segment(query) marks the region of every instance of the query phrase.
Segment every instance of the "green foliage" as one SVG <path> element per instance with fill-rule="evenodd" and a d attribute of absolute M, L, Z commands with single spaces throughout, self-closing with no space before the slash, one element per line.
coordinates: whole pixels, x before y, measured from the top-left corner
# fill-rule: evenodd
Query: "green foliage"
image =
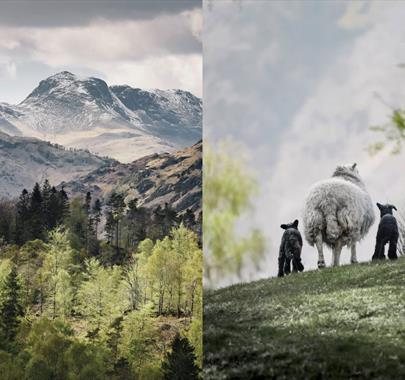
<path fill-rule="evenodd" d="M 142 269 L 145 277 L 146 287 L 150 292 L 150 299 L 154 302 L 157 298 L 158 310 L 158 314 L 176 312 L 178 317 L 183 313 L 190 315 L 194 315 L 200 306 L 200 299 L 202 284 L 202 254 L 201 250 L 198 246 L 198 241 L 194 232 L 187 230 L 182 224 L 179 228 L 173 229 L 171 238 L 167 237 L 162 240 L 155 243 L 150 253 L 150 246 L 143 245 L 141 248 L 146 249 L 147 258 L 143 260 L 144 266 Z"/>
<path fill-rule="evenodd" d="M 187 338 L 176 335 L 175 339 L 173 340 L 171 352 L 168 352 L 162 366 L 164 380 L 195 380 L 199 379 L 199 370 L 195 362 L 196 358 L 192 347 L 188 342 Z"/>
<path fill-rule="evenodd" d="M 204 210 L 203 231 L 204 245 L 206 252 L 204 263 L 205 274 L 208 286 L 214 286 L 222 275 L 240 275 L 243 264 L 248 260 L 252 260 L 256 265 L 264 249 L 264 238 L 258 230 L 253 230 L 244 236 L 235 231 L 237 224 L 251 208 L 251 197 L 256 194 L 257 184 L 253 177 L 244 169 L 241 161 L 234 158 L 235 154 L 229 154 L 230 148 L 222 145 L 215 151 L 205 145 L 204 152 L 203 193 L 203 204 Z"/>
<path fill-rule="evenodd" d="M 370 130 L 384 135 L 384 140 L 369 145 L 368 150 L 371 155 L 374 155 L 384 149 L 388 142 L 391 147 L 391 154 L 398 154 L 401 150 L 403 141 L 405 140 L 405 111 L 401 109 L 394 109 L 390 118 L 389 122 L 381 126 L 374 126 L 370 127 Z"/>
<path fill-rule="evenodd" d="M 16 244 L 21 245 L 28 241 L 36 239 L 46 240 L 48 232 L 63 222 L 68 215 L 69 203 L 67 195 L 64 190 L 57 191 L 55 187 L 51 187 L 47 178 L 42 187 L 37 182 L 30 194 L 25 188 L 16 203 L 14 214 L 15 226 L 13 226 L 13 240 Z M 0 208 L 0 223 L 4 214 Z"/>
<path fill-rule="evenodd" d="M 181 219 L 168 204 L 153 211 L 140 208 L 134 200 L 127 205 L 122 197 L 117 194 L 107 206 L 113 222 L 112 240 L 99 242 L 97 234 L 102 212 L 101 202 L 97 199 L 93 205 L 90 192 L 69 202 L 66 192 L 57 190 L 46 181 L 42 186 L 37 183 L 32 192 L 23 191 L 17 203 L 0 201 L 0 346 L 0 379 L 56 379 L 60 380 L 95 379 L 141 379 L 150 380 L 162 378 L 161 363 L 173 335 L 180 330 L 187 335 L 191 323 L 195 325 L 201 319 L 202 255 L 197 236 L 180 224 Z M 193 344 L 199 344 L 197 337 L 198 329 L 193 328 Z M 188 225 L 193 226 L 193 215 L 191 211 L 187 215 Z M 171 230 L 171 236 L 166 236 L 174 225 L 179 228 Z"/>
<path fill-rule="evenodd" d="M 145 374 L 144 370 L 145 366 L 149 369 L 151 365 L 159 367 L 160 361 L 159 353 L 155 349 L 159 336 L 159 332 L 156 327 L 153 316 L 154 312 L 154 305 L 150 303 L 144 306 L 140 311 L 128 313 L 125 317 L 122 326 L 122 330 L 121 337 L 118 349 L 121 357 L 126 358 L 132 369 L 132 371 L 136 378 L 141 377 L 141 373 Z"/>
<path fill-rule="evenodd" d="M 47 245 L 41 240 L 27 241 L 20 249 L 18 260 L 19 261 L 18 270 L 21 281 L 23 302 L 24 307 L 28 307 L 33 304 L 41 303 L 44 290 L 44 279 L 42 273 L 43 262 L 47 251 Z"/>
<path fill-rule="evenodd" d="M 89 325 L 89 329 L 96 331 L 98 336 L 103 340 L 107 339 L 107 335 L 115 319 L 122 315 L 128 306 L 123 293 L 123 288 L 121 284 L 122 271 L 120 267 L 116 266 L 109 268 L 104 268 L 96 259 L 92 258 L 85 261 L 85 267 L 84 280 L 81 284 L 77 293 L 77 302 L 76 311 L 81 314 Z"/>
<path fill-rule="evenodd" d="M 403 306 L 405 299 L 403 289 L 404 283 L 405 259 L 401 258 L 394 262 L 371 263 L 330 268 L 319 271 L 310 271 L 282 278 L 275 278 L 237 285 L 215 291 L 207 291 L 204 298 L 205 305 L 204 322 L 207 327 L 204 331 L 204 379 L 237 378 L 244 379 L 263 378 L 278 378 L 303 379 L 303 374 L 310 379 L 397 379 L 405 377 L 405 334 L 405 322 Z"/>
<path fill-rule="evenodd" d="M 42 269 L 43 279 L 46 287 L 46 291 L 48 295 L 46 305 L 46 310 L 47 314 L 54 318 L 58 316 L 66 317 L 70 315 L 72 311 L 73 299 L 74 295 L 72 279 L 73 265 L 73 252 L 68 238 L 69 233 L 59 228 L 51 232 L 47 250 Z"/>
<path fill-rule="evenodd" d="M 78 251 L 85 248 L 86 244 L 86 237 L 87 225 L 88 221 L 86 212 L 84 207 L 83 202 L 80 198 L 76 198 L 72 200 L 70 207 L 70 213 L 69 217 L 67 221 L 67 225 L 70 234 L 69 239 L 71 243 L 72 248 Z M 79 262 L 83 261 L 83 257 L 78 257 L 75 261 Z"/>
<path fill-rule="evenodd" d="M 196 358 L 196 363 L 200 369 L 202 368 L 203 362 L 203 332 L 202 317 L 193 319 L 187 336 L 194 349 L 194 351 Z"/>
<path fill-rule="evenodd" d="M 26 351 L 29 356 L 25 371 L 25 378 L 35 380 L 52 379 L 65 380 L 106 379 L 107 367 L 106 368 L 107 359 L 103 350 L 94 345 L 90 345 L 74 339 L 72 330 L 65 324 L 58 320 L 54 321 L 43 318 L 34 323 L 28 336 L 26 344 Z"/>
<path fill-rule="evenodd" d="M 24 378 L 24 370 L 19 360 L 12 354 L 0 350 L 0 372 L 2 380 L 20 380 Z"/>
<path fill-rule="evenodd" d="M 0 337 L 2 341 L 1 343 L 9 344 L 13 341 L 16 335 L 19 323 L 19 319 L 23 314 L 23 312 L 20 297 L 20 291 L 21 287 L 17 277 L 17 268 L 13 265 L 4 281 L 1 294 L 0 315 Z"/>

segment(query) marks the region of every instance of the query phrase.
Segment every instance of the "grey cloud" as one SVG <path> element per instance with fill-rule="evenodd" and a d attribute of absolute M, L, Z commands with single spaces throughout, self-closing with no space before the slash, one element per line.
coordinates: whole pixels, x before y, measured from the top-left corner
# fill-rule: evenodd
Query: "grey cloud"
<path fill-rule="evenodd" d="M 78 0 L 55 0 L 51 1 L 43 0 L 35 0 L 9 1 L 5 0 L 0 2 L 0 25 L 18 26 L 25 27 L 55 27 L 66 26 L 85 25 L 92 21 L 99 18 L 103 18 L 111 20 L 140 20 L 151 19 L 166 14 L 177 14 L 189 10 L 202 7 L 202 0 L 120 0 L 114 1 L 110 0 L 106 1 Z"/>

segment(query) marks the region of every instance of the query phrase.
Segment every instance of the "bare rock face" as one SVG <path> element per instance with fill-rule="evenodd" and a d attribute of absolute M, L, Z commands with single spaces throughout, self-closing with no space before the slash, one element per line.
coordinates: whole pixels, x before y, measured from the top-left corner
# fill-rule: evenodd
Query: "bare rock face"
<path fill-rule="evenodd" d="M 202 143 L 201 141 L 191 147 L 172 153 L 153 154 L 139 159 L 129 164 L 117 163 L 99 168 L 70 182 L 64 182 L 59 186 L 64 186 L 70 197 L 82 196 L 89 190 L 95 198 L 107 199 L 114 190 L 126 194 L 126 201 L 137 198 L 140 205 L 148 208 L 152 208 L 169 203 L 177 212 L 182 213 L 190 209 L 197 215 L 201 212 L 202 190 Z"/>

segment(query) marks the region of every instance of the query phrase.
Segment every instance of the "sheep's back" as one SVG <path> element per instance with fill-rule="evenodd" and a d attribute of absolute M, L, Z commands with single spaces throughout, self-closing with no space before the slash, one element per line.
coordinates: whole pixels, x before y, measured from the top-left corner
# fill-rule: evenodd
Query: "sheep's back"
<path fill-rule="evenodd" d="M 358 186 L 351 182 L 338 178 L 332 178 L 318 182 L 311 187 L 307 196 L 305 203 L 303 219 L 305 237 L 310 244 L 314 245 L 316 235 L 321 232 L 326 243 L 328 244 L 328 234 L 326 230 L 327 226 L 327 220 L 335 219 L 336 225 L 336 231 L 334 231 L 335 238 L 344 238 L 344 243 L 346 244 L 351 241 L 358 241 L 367 233 L 374 220 L 374 215 L 372 202 L 368 193 Z"/>

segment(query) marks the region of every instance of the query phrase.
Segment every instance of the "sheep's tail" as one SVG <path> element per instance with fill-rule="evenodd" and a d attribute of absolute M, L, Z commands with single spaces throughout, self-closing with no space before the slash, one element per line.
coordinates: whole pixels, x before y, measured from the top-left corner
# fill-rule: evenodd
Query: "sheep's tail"
<path fill-rule="evenodd" d="M 326 237 L 326 241 L 330 242 L 334 242 L 339 239 L 339 238 L 341 234 L 341 229 L 336 215 L 331 214 L 327 214 L 325 218 L 326 222 L 326 229 L 325 233 Z"/>
<path fill-rule="evenodd" d="M 305 237 L 308 242 L 312 246 L 314 246 L 316 242 L 316 237 L 320 234 L 322 234 L 324 241 L 330 244 L 336 241 L 339 237 L 341 233 L 341 229 L 337 215 L 333 213 L 329 213 L 325 215 L 318 208 L 306 213 L 306 217 L 304 219 L 304 229 Z"/>
<path fill-rule="evenodd" d="M 323 214 L 320 210 L 316 209 L 311 209 L 307 208 L 307 209 L 304 213 L 304 219 L 303 217 L 304 227 L 304 232 L 305 238 L 310 245 L 314 247 L 316 240 L 316 236 L 323 231 L 325 224 Z"/>

